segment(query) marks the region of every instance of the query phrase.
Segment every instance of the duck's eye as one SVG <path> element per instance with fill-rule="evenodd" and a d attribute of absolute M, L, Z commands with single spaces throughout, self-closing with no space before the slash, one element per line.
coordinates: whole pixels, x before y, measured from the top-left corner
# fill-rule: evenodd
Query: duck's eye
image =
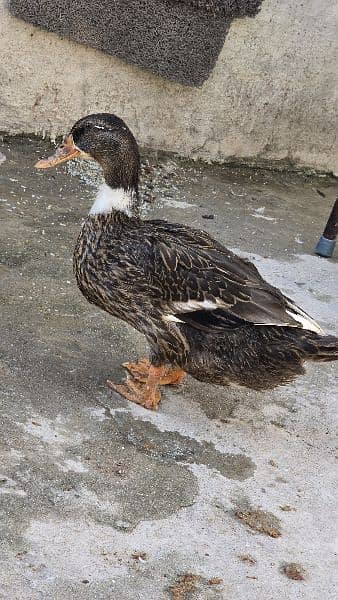
<path fill-rule="evenodd" d="M 78 128 L 77 127 L 73 133 L 73 137 L 74 141 L 75 139 L 77 140 L 82 137 L 88 127 L 89 126 L 83 125 Z"/>

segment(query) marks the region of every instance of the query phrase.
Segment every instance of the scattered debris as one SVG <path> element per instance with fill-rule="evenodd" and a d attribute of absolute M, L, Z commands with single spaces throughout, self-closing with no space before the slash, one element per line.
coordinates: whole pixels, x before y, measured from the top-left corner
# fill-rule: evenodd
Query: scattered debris
<path fill-rule="evenodd" d="M 115 472 L 116 475 L 122 476 L 126 474 L 126 471 L 123 469 L 117 469 Z"/>
<path fill-rule="evenodd" d="M 296 563 L 285 563 L 284 565 L 283 563 L 281 570 L 289 579 L 301 581 L 306 579 L 307 574 L 305 570 L 300 564 Z"/>
<path fill-rule="evenodd" d="M 258 532 L 269 536 L 275 538 L 281 536 L 280 526 L 280 522 L 278 518 L 270 512 L 259 510 L 249 510 L 245 511 L 237 510 L 235 513 L 236 517 L 247 525 L 252 529 Z"/>
<path fill-rule="evenodd" d="M 144 449 L 147 450 L 152 450 L 156 448 L 156 445 L 154 443 L 150 442 L 145 442 L 144 445 Z"/>
<path fill-rule="evenodd" d="M 245 554 L 247 555 L 240 555 L 238 558 L 243 562 L 251 564 L 256 564 L 256 559 L 249 554 Z"/>
<path fill-rule="evenodd" d="M 251 216 L 269 221 L 271 221 L 275 223 L 277 222 L 277 219 L 272 217 L 266 216 L 264 215 L 265 211 L 265 207 L 260 207 L 256 209 L 255 208 L 253 213 L 251 213 Z"/>
<path fill-rule="evenodd" d="M 133 525 L 131 522 L 119 519 L 117 519 L 116 521 L 115 519 L 113 526 L 117 529 L 123 531 L 130 531 L 133 529 Z"/>
<path fill-rule="evenodd" d="M 251 576 L 247 575 L 246 578 L 251 579 L 257 580 L 259 578 L 256 576 Z"/>
<path fill-rule="evenodd" d="M 285 428 L 285 424 L 282 422 L 280 422 L 276 420 L 271 420 L 270 423 L 276 427 L 281 428 Z"/>
<path fill-rule="evenodd" d="M 219 577 L 213 577 L 209 579 L 191 573 L 187 573 L 179 576 L 176 584 L 168 588 L 172 600 L 186 600 L 190 599 L 192 593 L 198 591 L 197 584 L 198 582 L 199 586 L 201 592 L 201 587 L 206 589 L 206 586 L 217 586 L 223 584 L 223 579 Z"/>
<path fill-rule="evenodd" d="M 190 573 L 185 573 L 187 574 L 180 575 L 178 579 L 178 583 L 175 585 L 170 587 L 169 591 L 173 600 L 187 600 L 187 594 L 197 591 L 196 584 L 199 580 L 200 582 L 201 576 Z"/>
<path fill-rule="evenodd" d="M 244 194 L 236 194 L 230 187 L 230 190 L 229 191 L 232 196 L 239 197 L 243 197 L 246 195 Z"/>
<path fill-rule="evenodd" d="M 288 480 L 286 478 L 279 476 L 276 477 L 276 482 L 283 483 L 288 483 Z"/>
<path fill-rule="evenodd" d="M 277 463 L 272 459 L 270 459 L 269 462 L 270 465 L 274 467 L 278 467 Z"/>
<path fill-rule="evenodd" d="M 131 554 L 131 557 L 135 560 L 139 560 L 137 561 L 144 562 L 147 558 L 147 553 L 143 551 L 139 552 L 135 552 Z"/>
<path fill-rule="evenodd" d="M 214 585 L 221 585 L 219 584 L 223 583 L 223 579 L 219 577 L 216 577 L 209 579 L 207 583 L 211 586 Z"/>
<path fill-rule="evenodd" d="M 316 188 L 317 193 L 322 197 L 324 198 L 326 197 L 325 193 L 321 191 L 322 190 Z"/>
<path fill-rule="evenodd" d="M 296 508 L 292 507 L 288 505 L 282 505 L 278 508 L 281 508 L 279 509 L 285 512 L 289 512 L 296 511 Z"/>

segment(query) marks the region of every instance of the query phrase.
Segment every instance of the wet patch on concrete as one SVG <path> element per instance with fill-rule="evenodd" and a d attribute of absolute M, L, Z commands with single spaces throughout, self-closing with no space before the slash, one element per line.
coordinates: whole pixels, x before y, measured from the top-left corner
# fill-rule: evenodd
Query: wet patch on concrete
<path fill-rule="evenodd" d="M 195 388 L 193 396 L 194 402 L 199 405 L 200 408 L 208 419 L 220 419 L 226 420 L 232 417 L 239 403 L 245 398 L 249 398 L 251 394 L 250 390 L 236 390 L 229 388 L 221 388 L 220 386 L 210 385 L 200 382 L 199 381 L 199 386 Z"/>
<path fill-rule="evenodd" d="M 6 536 L 9 542 L 15 538 L 19 541 L 32 516 L 55 518 L 89 518 L 95 523 L 105 524 L 122 531 L 131 531 L 142 520 L 165 518 L 194 503 L 198 494 L 197 478 L 186 466 L 160 461 L 155 457 L 142 455 L 130 444 L 123 446 L 119 435 L 115 436 L 108 425 L 104 427 L 98 425 L 95 438 L 77 433 L 77 424 L 70 420 L 58 419 L 53 423 L 35 414 L 33 419 L 23 425 L 26 454 L 11 464 L 8 459 L 0 487 L 0 501 L 6 513 Z M 16 514 L 21 515 L 19 522 Z"/>
<path fill-rule="evenodd" d="M 249 457 L 243 454 L 224 454 L 215 449 L 214 444 L 207 442 L 202 443 L 188 437 L 175 432 L 161 432 L 152 424 L 146 421 L 136 420 L 129 414 L 123 411 L 114 413 L 113 421 L 123 440 L 130 444 L 146 455 L 167 461 L 200 464 L 204 465 L 211 469 L 214 469 L 227 478 L 242 481 L 254 475 L 255 465 Z"/>

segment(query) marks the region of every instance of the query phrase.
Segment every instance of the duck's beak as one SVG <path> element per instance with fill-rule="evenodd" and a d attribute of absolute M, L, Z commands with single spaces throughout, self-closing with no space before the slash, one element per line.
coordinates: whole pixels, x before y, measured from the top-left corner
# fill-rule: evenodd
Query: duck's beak
<path fill-rule="evenodd" d="M 72 135 L 68 135 L 65 139 L 62 145 L 57 148 L 53 156 L 40 160 L 35 164 L 35 168 L 41 169 L 45 169 L 50 168 L 77 157 L 81 155 L 81 150 L 76 147 L 73 140 Z"/>

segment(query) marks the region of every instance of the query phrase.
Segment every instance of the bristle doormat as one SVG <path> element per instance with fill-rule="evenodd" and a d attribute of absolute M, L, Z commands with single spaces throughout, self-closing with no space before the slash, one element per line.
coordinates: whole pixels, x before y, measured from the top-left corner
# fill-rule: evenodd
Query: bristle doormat
<path fill-rule="evenodd" d="M 254 16 L 259 10 L 262 0 L 69 0 L 10 0 L 10 11 L 12 15 L 64 37 L 95 48 L 138 65 L 168 79 L 190 86 L 199 86 L 207 79 L 214 66 L 233 18 L 244 16 Z"/>

